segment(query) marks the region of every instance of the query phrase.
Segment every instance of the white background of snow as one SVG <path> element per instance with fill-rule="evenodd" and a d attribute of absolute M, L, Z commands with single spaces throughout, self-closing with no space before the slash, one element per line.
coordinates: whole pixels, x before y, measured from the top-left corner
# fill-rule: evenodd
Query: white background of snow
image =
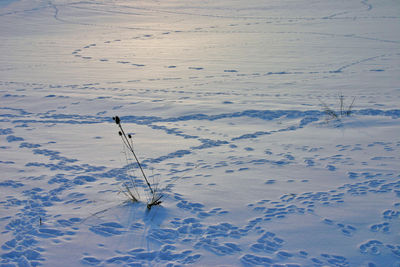
<path fill-rule="evenodd" d="M 59 266 L 97 265 L 102 266 L 143 265 L 254 266 L 398 266 L 400 262 L 400 175 L 399 171 L 400 29 L 400 5 L 398 1 L 163 1 L 19 1 L 0 1 L 0 233 L 0 264 Z M 164 188 L 169 185 L 163 204 L 147 213 L 143 204 L 135 205 L 124 203 L 125 197 L 118 193 L 128 174 L 120 140 L 111 118 L 119 114 L 126 129 L 134 134 L 135 148 L 146 167 L 146 172 Z M 353 116 L 327 123 L 320 100 L 337 109 L 339 93 L 346 96 L 346 105 L 356 96 Z"/>

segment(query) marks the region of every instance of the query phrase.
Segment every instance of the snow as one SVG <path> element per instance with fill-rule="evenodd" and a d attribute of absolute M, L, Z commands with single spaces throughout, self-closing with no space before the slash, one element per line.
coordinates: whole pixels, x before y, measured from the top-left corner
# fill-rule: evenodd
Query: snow
<path fill-rule="evenodd" d="M 0 2 L 0 218 L 0 266 L 346 266 L 400 266 L 400 138 L 400 48 L 400 6 L 396 0 L 330 1 L 325 0 L 301 1 L 133 1 L 9 0 Z M 117 127 L 111 118 L 119 115 L 125 130 L 132 134 L 135 149 L 151 181 L 158 184 L 164 195 L 162 204 L 147 211 L 146 197 L 149 193 L 139 170 L 128 166 Z M 132 175 L 137 180 L 142 202 L 132 204 L 121 191 Z M 337 112 L 341 94 L 346 108 L 355 96 L 351 115 L 335 120 L 324 113 L 324 104 Z"/>

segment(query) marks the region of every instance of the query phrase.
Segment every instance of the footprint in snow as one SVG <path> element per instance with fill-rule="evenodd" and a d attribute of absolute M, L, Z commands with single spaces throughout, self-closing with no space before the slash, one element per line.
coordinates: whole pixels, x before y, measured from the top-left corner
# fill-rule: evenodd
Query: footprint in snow
<path fill-rule="evenodd" d="M 370 226 L 370 230 L 373 232 L 377 232 L 388 233 L 390 232 L 390 224 L 387 222 L 382 222 L 384 223 L 375 224 Z"/>
<path fill-rule="evenodd" d="M 6 137 L 7 142 L 11 143 L 13 142 L 17 142 L 24 141 L 24 138 L 15 136 L 14 135 L 10 135 Z"/>
<path fill-rule="evenodd" d="M 92 226 L 88 229 L 91 231 L 96 234 L 107 237 L 116 235 L 120 235 L 124 233 L 126 231 L 122 229 L 124 228 L 124 227 L 118 223 L 114 222 L 109 222 L 107 223 L 103 223 L 99 225 Z"/>

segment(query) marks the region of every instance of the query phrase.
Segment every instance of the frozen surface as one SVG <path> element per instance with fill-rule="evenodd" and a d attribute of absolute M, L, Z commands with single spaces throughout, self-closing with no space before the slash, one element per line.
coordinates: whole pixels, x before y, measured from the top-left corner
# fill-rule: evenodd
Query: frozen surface
<path fill-rule="evenodd" d="M 0 5 L 0 266 L 171 266 L 186 265 L 209 266 L 400 266 L 400 3 L 394 0 L 367 1 L 290 0 L 248 1 L 75 1 L 5 0 Z M 144 204 L 127 203 L 121 190 L 131 174 L 126 162 L 116 126 L 110 118 L 119 114 L 126 129 L 133 134 L 136 150 L 148 174 L 164 191 L 163 203 L 148 212 Z M 324 112 L 324 104 L 336 111 L 340 107 L 339 95 L 343 95 L 346 107 L 355 99 L 351 116 L 332 121 Z M 133 174 L 140 180 L 140 173 L 137 169 Z M 138 189 L 146 191 L 143 181 Z"/>

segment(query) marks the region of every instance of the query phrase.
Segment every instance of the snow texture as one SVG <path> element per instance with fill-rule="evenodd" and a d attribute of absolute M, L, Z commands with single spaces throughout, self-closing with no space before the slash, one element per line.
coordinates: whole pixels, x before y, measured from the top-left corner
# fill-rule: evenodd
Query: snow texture
<path fill-rule="evenodd" d="M 396 0 L 298 1 L 281 0 L 217 1 L 135 1 L 7 0 L 0 3 L 0 266 L 337 266 L 400 266 L 400 260 L 400 21 L 400 4 Z M 145 203 L 147 188 L 138 169 L 127 163 L 117 128 L 111 118 L 119 115 L 125 129 L 132 134 L 135 149 L 148 176 L 163 192 L 163 203 L 147 211 Z M 131 176 L 137 182 L 142 203 L 129 203 L 121 191 Z M 350 116 L 334 119 L 323 111 L 328 108 L 338 114 L 342 94 L 346 109 L 355 97 Z"/>

